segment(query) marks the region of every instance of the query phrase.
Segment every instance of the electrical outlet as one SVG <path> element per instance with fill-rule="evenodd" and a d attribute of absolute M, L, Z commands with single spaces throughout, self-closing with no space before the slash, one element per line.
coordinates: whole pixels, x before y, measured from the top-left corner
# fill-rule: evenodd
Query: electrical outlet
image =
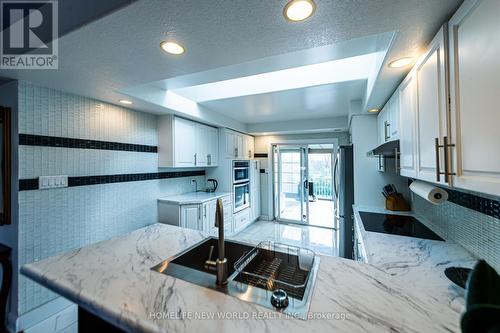
<path fill-rule="evenodd" d="M 58 176 L 40 176 L 39 179 L 39 189 L 44 189 L 59 188 L 68 187 L 68 176 L 66 175 L 60 175 Z"/>

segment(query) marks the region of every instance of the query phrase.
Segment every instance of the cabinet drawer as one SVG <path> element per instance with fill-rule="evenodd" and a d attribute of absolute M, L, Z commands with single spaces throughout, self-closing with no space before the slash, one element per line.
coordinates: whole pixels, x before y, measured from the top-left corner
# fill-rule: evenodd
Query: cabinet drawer
<path fill-rule="evenodd" d="M 249 213 L 250 211 L 251 210 L 247 209 L 233 216 L 234 226 L 234 231 L 236 232 L 243 228 L 248 224 L 250 223 L 250 215 Z"/>
<path fill-rule="evenodd" d="M 226 196 L 225 196 L 221 198 L 223 205 L 224 206 L 228 205 L 232 205 L 232 196 L 230 195 Z"/>

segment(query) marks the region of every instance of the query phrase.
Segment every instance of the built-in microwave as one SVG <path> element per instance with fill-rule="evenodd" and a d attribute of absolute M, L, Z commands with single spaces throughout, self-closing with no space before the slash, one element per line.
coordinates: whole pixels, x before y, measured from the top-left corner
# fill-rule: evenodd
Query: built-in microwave
<path fill-rule="evenodd" d="M 250 205 L 250 195 L 249 197 L 250 189 L 250 183 L 248 180 L 247 182 L 243 182 L 234 184 L 233 194 L 234 198 L 233 203 L 234 201 L 234 211 L 235 213 L 245 209 L 249 207 Z"/>
<path fill-rule="evenodd" d="M 250 181 L 249 180 L 249 175 L 250 165 L 249 161 L 233 161 L 233 184 L 241 183 Z"/>

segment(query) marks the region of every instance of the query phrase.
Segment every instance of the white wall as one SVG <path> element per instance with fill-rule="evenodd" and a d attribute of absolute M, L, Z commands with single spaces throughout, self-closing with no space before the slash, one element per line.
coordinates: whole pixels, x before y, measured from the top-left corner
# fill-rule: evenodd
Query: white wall
<path fill-rule="evenodd" d="M 18 137 L 17 134 L 17 115 L 18 109 L 17 80 L 0 86 L 0 105 L 12 108 L 11 123 L 11 140 L 12 148 L 11 152 L 12 164 L 11 205 L 11 225 L 0 226 L 0 242 L 12 248 L 12 252 L 11 259 L 14 271 L 18 264 L 18 240 L 17 233 L 18 229 L 17 208 L 17 150 L 16 145 Z M 17 293 L 10 294 L 9 307 L 7 310 L 8 314 L 12 313 L 16 314 Z M 12 285 L 12 290 L 17 290 L 18 280 L 17 274 L 13 274 Z M 2 281 L 2 271 L 0 267 L 0 284 Z"/>
<path fill-rule="evenodd" d="M 385 172 L 380 172 L 376 170 L 377 158 L 367 157 L 367 152 L 377 146 L 377 136 L 376 115 L 359 115 L 352 118 L 350 130 L 354 153 L 354 190 L 355 204 L 381 207 L 385 207 L 385 199 L 381 194 L 383 186 L 391 183 L 409 200 L 407 179 L 396 174 L 392 168 Z M 386 163 L 391 163 L 391 159 Z"/>
<path fill-rule="evenodd" d="M 46 190 L 31 190 L 19 192 L 19 266 L 130 231 L 157 222 L 157 197 L 193 191 L 189 179 L 196 178 L 199 184 L 204 184 L 205 176 L 172 179 L 153 180 L 83 186 Z M 157 145 L 157 117 L 152 115 L 47 88 L 41 87 L 25 82 L 19 82 L 19 133 L 108 141 L 147 145 Z M 42 175 L 54 175 L 83 176 L 157 172 L 157 153 L 32 146 L 19 146 L 19 179 L 36 178 Z M 17 307 L 19 316 L 57 297 L 58 296 L 21 275 L 18 293 L 19 299 Z"/>

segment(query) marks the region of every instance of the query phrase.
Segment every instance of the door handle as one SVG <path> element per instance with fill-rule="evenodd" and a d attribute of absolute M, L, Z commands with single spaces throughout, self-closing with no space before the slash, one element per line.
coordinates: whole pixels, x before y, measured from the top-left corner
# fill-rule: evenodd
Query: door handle
<path fill-rule="evenodd" d="M 338 164 L 338 158 L 336 158 L 334 166 L 334 172 L 333 181 L 334 187 L 335 197 L 338 198 L 337 184 L 336 179 Z"/>
<path fill-rule="evenodd" d="M 194 164 L 196 167 L 197 163 L 197 155 L 195 152 L 194 157 Z"/>

